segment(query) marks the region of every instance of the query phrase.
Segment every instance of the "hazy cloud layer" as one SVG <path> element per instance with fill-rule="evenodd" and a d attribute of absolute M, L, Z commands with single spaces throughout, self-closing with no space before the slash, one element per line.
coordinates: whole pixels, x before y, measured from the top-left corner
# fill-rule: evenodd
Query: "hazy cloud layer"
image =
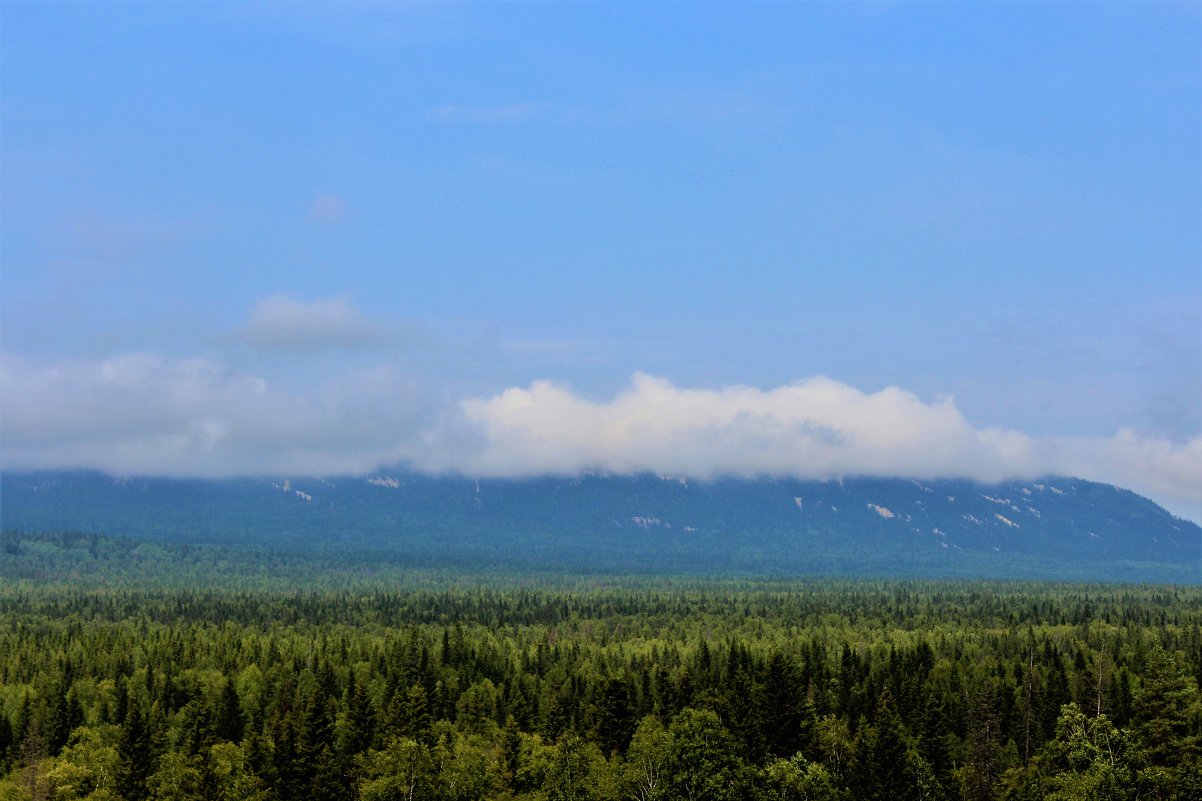
<path fill-rule="evenodd" d="M 239 338 L 251 346 L 258 349 L 301 350 L 371 346 L 382 343 L 387 335 L 386 327 L 363 316 L 346 297 L 325 298 L 310 302 L 300 301 L 285 295 L 274 295 L 261 301 L 253 308 L 245 325 L 237 332 Z"/>
<path fill-rule="evenodd" d="M 308 215 L 310 222 L 325 225 L 331 225 L 341 221 L 345 217 L 347 210 L 347 205 L 344 199 L 337 194 L 329 193 L 319 193 L 313 198 Z"/>
<path fill-rule="evenodd" d="M 488 124 L 524 122 L 536 115 L 540 110 L 546 108 L 545 104 L 527 102 L 493 106 L 484 106 L 453 104 L 442 105 L 427 111 L 427 117 L 433 120 L 446 123 L 465 123 Z"/>
<path fill-rule="evenodd" d="M 64 361 L 45 366 L 7 358 L 0 362 L 0 393 L 4 400 L 0 429 L 5 469 L 90 467 L 120 474 L 156 474 L 182 476 L 357 473 L 413 457 L 411 446 L 434 421 L 434 411 L 413 378 L 386 366 L 344 374 L 305 393 L 290 392 L 258 376 L 229 369 L 211 359 L 168 359 L 156 354 L 134 353 L 97 361 Z"/>
<path fill-rule="evenodd" d="M 129 354 L 109 359 L 37 365 L 13 358 L 0 362 L 0 390 L 5 401 L 0 426 L 5 468 L 91 467 L 124 474 L 206 475 L 358 473 L 401 462 L 418 469 L 496 476 L 571 474 L 588 468 L 620 473 L 645 471 L 695 477 L 774 474 L 813 478 L 853 475 L 972 478 L 987 481 L 1061 473 L 1114 483 L 1147 494 L 1178 513 L 1202 520 L 1202 436 L 1180 442 L 1123 431 L 1110 438 L 1036 438 L 1015 430 L 973 427 L 949 398 L 928 402 L 896 386 L 869 393 L 821 376 L 770 390 L 739 386 L 711 389 L 682 389 L 663 379 L 638 373 L 625 390 L 607 401 L 590 400 L 547 380 L 448 407 L 433 400 L 416 377 L 396 368 L 378 367 L 345 373 L 304 391 L 286 390 L 253 373 L 234 371 L 208 358 L 175 360 L 152 354 Z"/>

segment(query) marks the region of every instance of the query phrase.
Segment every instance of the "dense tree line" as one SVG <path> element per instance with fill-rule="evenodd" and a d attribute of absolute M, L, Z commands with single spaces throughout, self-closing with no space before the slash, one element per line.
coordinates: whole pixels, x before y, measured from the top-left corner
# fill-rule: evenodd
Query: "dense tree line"
<path fill-rule="evenodd" d="M 794 585 L 577 591 L 485 588 L 444 591 L 331 593 L 78 591 L 8 587 L 0 595 L 0 799 L 280 799 L 595 799 L 1181 799 L 1202 797 L 1202 589 L 921 583 L 816 583 Z"/>

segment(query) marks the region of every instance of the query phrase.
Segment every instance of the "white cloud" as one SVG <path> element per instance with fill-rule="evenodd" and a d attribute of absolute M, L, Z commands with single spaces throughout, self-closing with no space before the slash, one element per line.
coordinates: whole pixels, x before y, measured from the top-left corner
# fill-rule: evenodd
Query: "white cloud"
<path fill-rule="evenodd" d="M 255 374 L 230 370 L 219 362 L 136 353 L 97 361 L 66 361 L 39 366 L 8 357 L 0 361 L 0 436 L 6 469 L 89 467 L 125 474 L 199 475 L 364 473 L 382 465 L 405 463 L 417 469 L 495 476 L 570 474 L 591 468 L 615 473 L 648 472 L 705 478 L 727 475 L 784 475 L 806 478 L 863 475 L 922 478 L 965 477 L 988 482 L 1060 473 L 1113 483 L 1149 496 L 1178 513 L 1202 521 L 1202 436 L 1181 443 L 1125 431 L 1108 438 L 1033 437 L 1015 430 L 973 427 L 949 398 L 928 402 L 896 386 L 869 393 L 822 376 L 767 390 L 740 385 L 715 389 L 682 389 L 663 379 L 640 374 L 618 396 L 602 401 L 588 399 L 547 380 L 449 406 L 436 401 L 413 375 L 387 365 L 346 372 L 301 391 L 285 389 Z"/>
<path fill-rule="evenodd" d="M 456 424 L 477 435 L 477 448 L 437 447 L 424 449 L 421 466 L 489 475 L 516 476 L 598 469 L 616 473 L 643 471 L 706 478 L 724 475 L 784 475 L 807 478 L 859 475 L 925 478 L 960 477 L 992 482 L 1051 474 L 1069 474 L 1119 485 L 1150 496 L 1177 513 L 1202 520 L 1202 436 L 1181 443 L 1124 431 L 1112 437 L 1033 437 L 1016 430 L 972 427 L 949 398 L 929 403 L 895 386 L 870 394 L 822 376 L 766 391 L 740 385 L 714 390 L 681 389 L 662 379 L 638 374 L 627 389 L 606 403 L 587 400 L 556 384 L 545 381 L 464 402 Z"/>
<path fill-rule="evenodd" d="M 600 469 L 614 472 L 647 471 L 705 477 L 724 475 L 787 474 L 814 477 L 853 474 L 933 476 L 971 471 L 994 481 L 1024 470 L 1030 444 L 1023 436 L 999 430 L 977 431 L 967 424 L 950 399 L 927 405 L 910 393 L 892 387 L 871 395 L 823 377 L 767 391 L 740 385 L 712 391 L 681 389 L 664 380 L 638 373 L 629 388 L 607 403 L 590 402 L 551 382 L 537 382 L 527 389 L 513 387 L 489 399 L 464 402 L 463 420 L 482 434 L 488 446 L 469 457 L 467 468 L 474 472 L 503 475 Z"/>
<path fill-rule="evenodd" d="M 238 337 L 256 349 L 306 350 L 370 346 L 381 343 L 387 335 L 385 327 L 364 317 L 346 297 L 335 297 L 306 302 L 283 295 L 274 295 L 259 302 L 252 310 L 246 323 L 238 332 Z"/>
<path fill-rule="evenodd" d="M 1121 486 L 1154 499 L 1173 512 L 1202 523 L 1202 435 L 1183 440 L 1143 436 L 1133 430 L 1123 430 L 1109 438 L 1050 438 L 1046 443 L 1046 472 L 1068 474 Z"/>

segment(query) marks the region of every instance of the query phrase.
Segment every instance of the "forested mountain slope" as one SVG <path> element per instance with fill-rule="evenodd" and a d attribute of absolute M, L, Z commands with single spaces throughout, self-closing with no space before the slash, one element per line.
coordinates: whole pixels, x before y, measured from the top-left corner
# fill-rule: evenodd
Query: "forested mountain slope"
<path fill-rule="evenodd" d="M 368 477 L 206 480 L 111 477 L 91 472 L 5 474 L 0 479 L 3 525 L 9 531 L 73 530 L 191 544 L 243 544 L 302 552 L 335 552 L 349 559 L 355 554 L 428 566 L 449 563 L 488 565 L 498 569 L 721 574 L 949 575 L 1197 581 L 1202 553 L 1202 530 L 1132 492 L 1070 477 L 987 485 L 961 480 L 852 479 L 825 481 L 778 479 L 696 481 L 664 476 L 582 476 L 513 480 L 431 476 L 396 472 Z"/>

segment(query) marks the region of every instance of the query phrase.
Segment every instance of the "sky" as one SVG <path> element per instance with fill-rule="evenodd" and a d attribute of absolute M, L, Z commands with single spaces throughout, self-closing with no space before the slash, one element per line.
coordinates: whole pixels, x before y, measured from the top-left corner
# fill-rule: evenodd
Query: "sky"
<path fill-rule="evenodd" d="M 360 473 L 392 466 L 493 475 L 649 470 L 704 478 L 729 474 L 963 476 L 989 481 L 1061 473 L 1123 485 L 1202 522 L 1202 47 L 1202 7 L 1195 3 L 104 3 L 5 2 L 0 10 L 0 464 L 5 469 L 88 467 L 121 474 L 201 476 Z"/>

